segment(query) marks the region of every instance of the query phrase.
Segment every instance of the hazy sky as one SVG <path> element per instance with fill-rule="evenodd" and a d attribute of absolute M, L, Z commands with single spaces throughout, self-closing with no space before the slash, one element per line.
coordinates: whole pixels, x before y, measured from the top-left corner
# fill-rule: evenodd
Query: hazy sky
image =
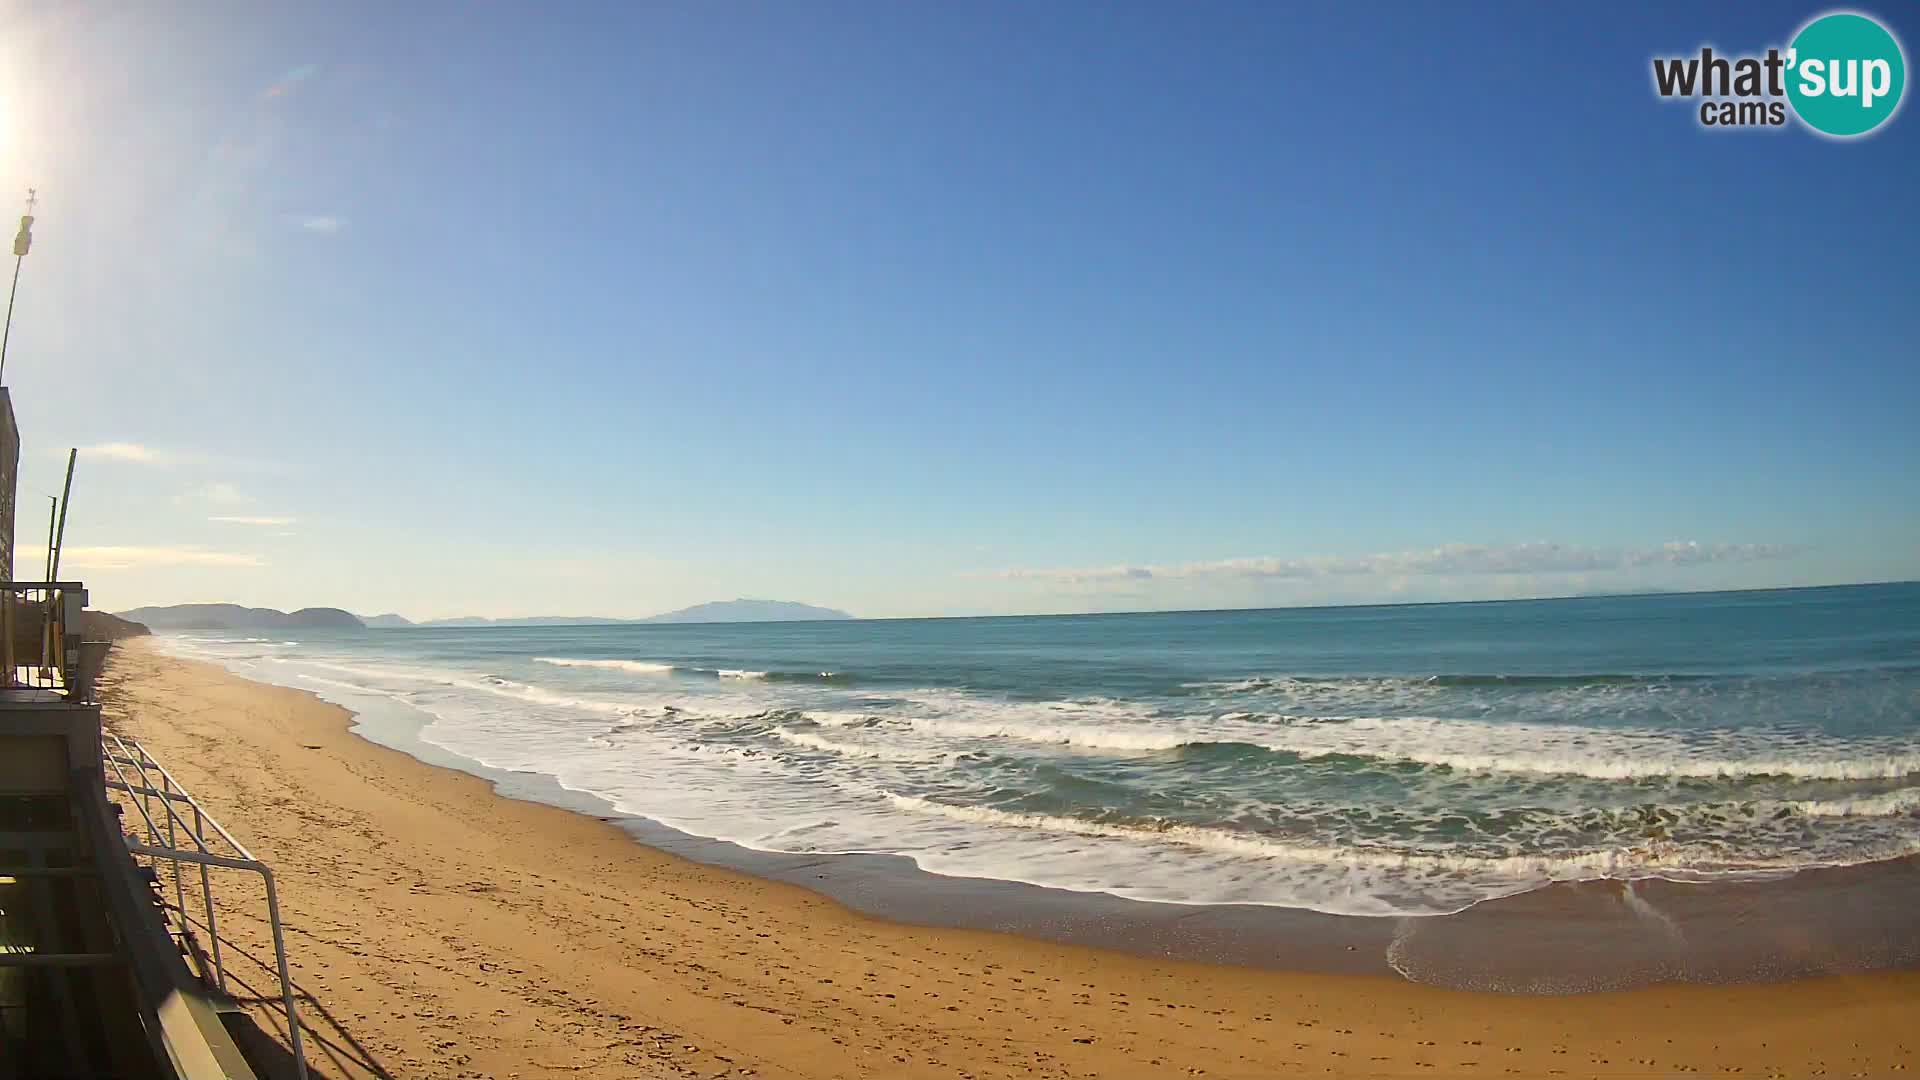
<path fill-rule="evenodd" d="M 8 6 L 0 29 L 0 194 L 37 184 L 43 199 L 5 368 L 24 432 L 20 577 L 32 577 L 66 446 L 83 446 L 63 576 L 86 579 L 100 607 L 215 600 L 413 615 L 640 614 L 738 594 L 793 599 L 879 615 L 1258 605 L 1920 578 L 1920 119 L 1910 107 L 1874 138 L 1842 145 L 1803 132 L 1710 133 L 1650 90 L 1650 56 L 1783 44 L 1817 5 L 1672 5 L 918 4 L 714 3 L 609 5 L 37 4 Z M 1910 57 L 1920 33 L 1911 5 L 1883 4 Z"/>

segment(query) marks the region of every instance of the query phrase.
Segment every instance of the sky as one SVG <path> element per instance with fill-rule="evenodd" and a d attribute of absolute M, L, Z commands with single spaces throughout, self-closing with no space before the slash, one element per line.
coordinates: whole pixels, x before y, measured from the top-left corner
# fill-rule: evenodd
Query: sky
<path fill-rule="evenodd" d="M 39 188 L 35 246 L 23 265 L 4 375 L 23 433 L 17 578 L 39 578 L 47 508 L 71 447 L 81 448 L 60 576 L 86 580 L 100 608 L 205 601 L 440 616 L 639 615 L 736 595 L 803 601 L 880 617 L 1437 600 L 1920 579 L 1919 115 L 1909 106 L 1872 137 L 1841 143 L 1798 129 L 1715 133 L 1651 89 L 1651 57 L 1782 46 L 1819 5 L 744 3 L 606 5 L 16 4 L 0 7 L 0 201 Z M 1867 10 L 1916 49 L 1920 15 L 1890 3 Z"/>

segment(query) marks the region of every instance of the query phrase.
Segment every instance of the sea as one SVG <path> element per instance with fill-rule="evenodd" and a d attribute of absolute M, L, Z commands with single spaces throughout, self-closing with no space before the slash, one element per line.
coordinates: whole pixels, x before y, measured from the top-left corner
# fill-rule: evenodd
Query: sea
<path fill-rule="evenodd" d="M 414 715 L 419 740 L 456 760 L 543 779 L 669 829 L 764 852 L 896 854 L 937 875 L 1006 881 L 1182 905 L 1260 905 L 1356 916 L 1437 916 L 1564 881 L 1748 882 L 1920 854 L 1920 583 L 1791 590 L 1374 607 L 745 624 L 436 628 L 165 636 L 165 648 L 347 705 Z"/>

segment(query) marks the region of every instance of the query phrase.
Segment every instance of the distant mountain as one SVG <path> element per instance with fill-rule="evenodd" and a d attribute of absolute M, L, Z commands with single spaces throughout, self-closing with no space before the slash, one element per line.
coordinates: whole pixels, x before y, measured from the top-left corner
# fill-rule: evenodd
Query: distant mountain
<path fill-rule="evenodd" d="M 740 598 L 731 601 L 709 602 L 639 620 L 646 623 L 691 623 L 849 620 L 855 617 L 843 611 L 794 602 Z"/>
<path fill-rule="evenodd" d="M 168 606 L 144 607 L 118 613 L 121 618 L 136 621 L 156 630 L 248 630 L 325 628 L 330 629 L 363 629 L 365 625 L 359 618 L 342 609 L 318 607 L 305 608 L 289 613 L 267 608 L 249 608 L 231 604 L 186 604 Z"/>
<path fill-rule="evenodd" d="M 493 618 L 470 616 L 413 621 L 392 613 L 360 617 L 366 626 L 376 628 L 456 628 L 621 625 L 637 623 L 692 623 L 847 620 L 855 617 L 843 611 L 793 602 L 743 599 L 706 603 L 641 619 L 626 619 L 586 616 L 545 616 L 510 618 Z"/>
<path fill-rule="evenodd" d="M 430 620 L 407 624 L 420 627 L 513 627 L 579 625 L 615 625 L 631 621 L 604 617 L 571 617 L 561 616 L 494 619 L 468 616 Z"/>
<path fill-rule="evenodd" d="M 83 610 L 81 617 L 81 629 L 85 639 L 93 641 L 114 641 L 150 634 L 149 628 L 141 623 L 127 620 L 106 612 L 94 610 Z"/>

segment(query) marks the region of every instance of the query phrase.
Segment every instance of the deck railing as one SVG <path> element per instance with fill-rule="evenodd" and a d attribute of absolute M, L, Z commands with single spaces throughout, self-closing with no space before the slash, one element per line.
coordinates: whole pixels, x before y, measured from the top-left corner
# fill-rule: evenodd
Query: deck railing
<path fill-rule="evenodd" d="M 56 692 L 72 703 L 92 703 L 94 676 L 98 674 L 99 656 L 83 642 L 82 616 L 87 600 L 87 589 L 78 582 L 0 582 L 0 689 L 35 689 Z"/>
<path fill-rule="evenodd" d="M 108 732 L 102 736 L 102 755 L 107 768 L 106 788 L 127 796 L 123 801 L 137 812 L 145 837 L 126 836 L 127 850 L 157 873 L 160 863 L 169 864 L 173 903 L 161 899 L 168 923 L 187 955 L 194 958 L 202 980 L 224 995 L 226 986 L 211 869 L 230 869 L 258 874 L 263 881 L 281 1001 L 289 1033 L 290 1047 L 299 1080 L 308 1076 L 293 986 L 289 973 L 275 881 L 271 869 L 240 844 L 140 743 Z M 196 920 L 188 910 L 189 891 L 198 899 L 202 919 Z M 185 867 L 197 868 L 198 890 L 189 890 Z M 203 948 L 195 928 L 205 928 L 207 940 Z"/>

